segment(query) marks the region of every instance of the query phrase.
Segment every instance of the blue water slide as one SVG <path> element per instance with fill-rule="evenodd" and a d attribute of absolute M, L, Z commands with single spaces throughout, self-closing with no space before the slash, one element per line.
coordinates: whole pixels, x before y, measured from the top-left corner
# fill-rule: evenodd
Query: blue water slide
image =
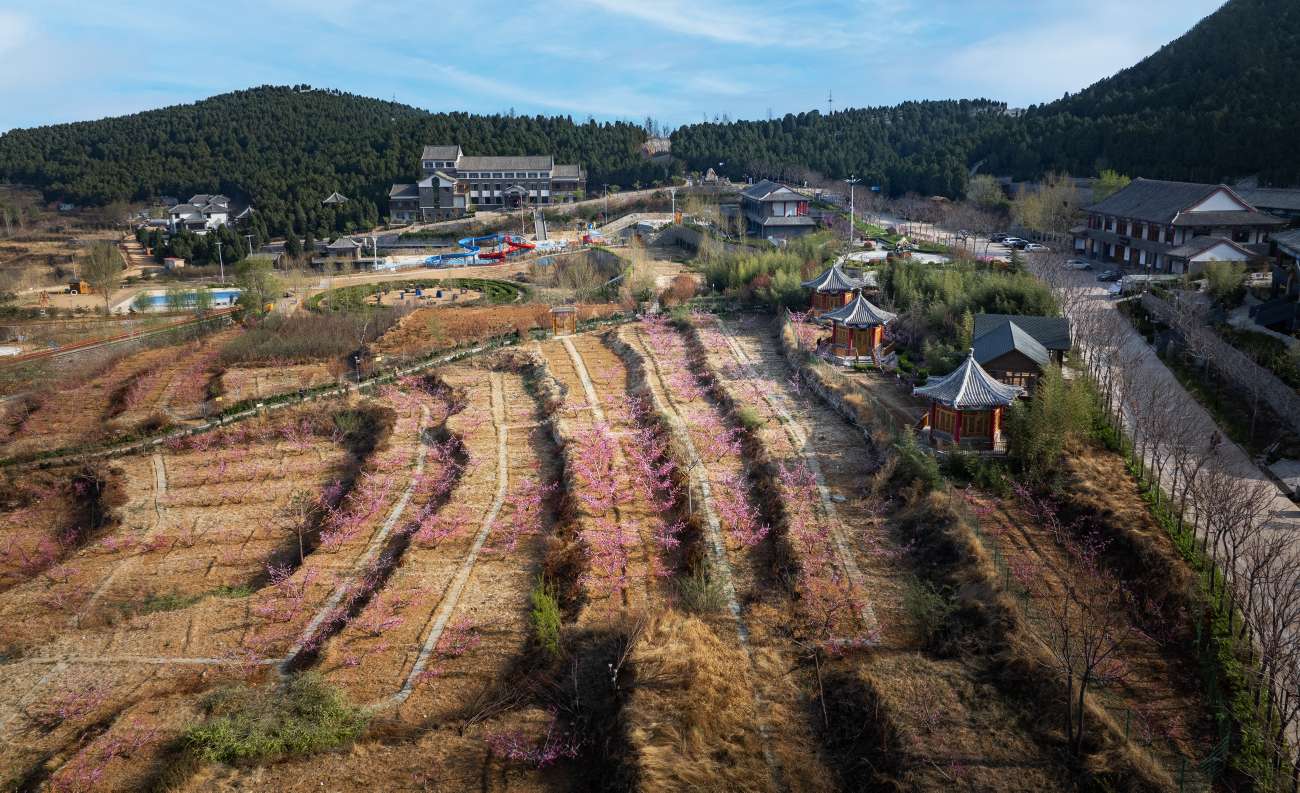
<path fill-rule="evenodd" d="M 500 235 L 494 234 L 485 236 L 459 239 L 457 243 L 463 250 L 460 252 L 436 255 L 426 258 L 424 264 L 429 267 L 436 267 L 456 262 L 473 261 L 480 254 L 482 244 L 495 245 L 500 239 Z"/>

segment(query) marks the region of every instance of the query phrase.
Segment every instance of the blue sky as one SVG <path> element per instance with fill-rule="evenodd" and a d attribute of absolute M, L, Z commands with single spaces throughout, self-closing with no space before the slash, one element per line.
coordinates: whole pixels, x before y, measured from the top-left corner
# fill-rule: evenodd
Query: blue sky
<path fill-rule="evenodd" d="M 1140 60 L 1214 10 L 1223 0 L 604 0 L 424 0 L 190 0 L 181 4 L 130 0 L 44 0 L 40 3 L 0 0 L 0 129 L 116 115 L 183 102 L 253 85 L 306 83 L 404 102 L 432 110 L 536 113 L 688 123 L 707 117 L 756 118 L 825 107 L 829 90 L 837 107 L 893 104 L 907 99 L 989 97 L 1019 106 L 1050 100 Z"/>

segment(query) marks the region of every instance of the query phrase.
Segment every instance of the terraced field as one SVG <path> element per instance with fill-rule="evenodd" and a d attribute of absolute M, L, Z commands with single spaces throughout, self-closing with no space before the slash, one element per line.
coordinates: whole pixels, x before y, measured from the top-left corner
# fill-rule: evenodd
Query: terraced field
<path fill-rule="evenodd" d="M 1003 599 L 967 570 L 982 564 L 976 549 L 934 544 L 938 530 L 916 525 L 917 497 L 890 491 L 893 468 L 875 442 L 821 400 L 786 361 L 769 318 L 695 318 L 686 323 L 651 318 L 610 331 L 547 340 L 431 369 L 383 388 L 293 408 L 125 456 L 43 471 L 13 471 L 0 517 L 0 788 L 37 791 L 578 790 L 1070 790 L 1079 785 L 1041 711 L 1012 683 Z M 148 388 L 150 404 L 183 405 L 182 372 L 208 365 L 197 347 Z M 270 714 L 261 709 L 305 687 L 316 693 Z M 922 612 L 933 602 L 956 604 L 936 622 Z M 161 358 L 133 363 L 137 383 Z"/>

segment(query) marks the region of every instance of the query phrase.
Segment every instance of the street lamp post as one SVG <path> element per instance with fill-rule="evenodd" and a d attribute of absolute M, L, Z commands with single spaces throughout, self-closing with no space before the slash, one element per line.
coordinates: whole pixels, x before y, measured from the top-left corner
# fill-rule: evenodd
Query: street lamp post
<path fill-rule="evenodd" d="M 219 239 L 215 243 L 217 250 L 219 260 L 220 278 L 221 283 L 224 284 L 224 265 L 221 251 L 222 243 Z"/>
<path fill-rule="evenodd" d="M 858 177 L 852 176 L 844 181 L 850 187 L 850 214 L 849 241 L 852 246 L 854 237 L 855 227 L 855 185 L 861 181 Z"/>

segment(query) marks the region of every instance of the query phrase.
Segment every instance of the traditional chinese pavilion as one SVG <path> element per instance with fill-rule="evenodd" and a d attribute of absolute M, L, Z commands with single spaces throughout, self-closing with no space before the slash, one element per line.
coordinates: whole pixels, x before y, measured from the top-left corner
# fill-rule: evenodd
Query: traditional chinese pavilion
<path fill-rule="evenodd" d="M 858 292 L 850 302 L 833 311 L 827 312 L 820 317 L 821 322 L 830 322 L 832 327 L 831 353 L 836 356 L 855 359 L 866 356 L 873 356 L 876 350 L 883 342 L 885 326 L 896 318 L 895 314 L 877 307 Z"/>
<path fill-rule="evenodd" d="M 552 323 L 552 332 L 554 336 L 571 335 L 576 333 L 577 316 L 576 307 L 571 305 L 560 305 L 552 308 L 550 312 Z"/>
<path fill-rule="evenodd" d="M 999 382 L 978 364 L 972 349 L 964 362 L 949 375 L 914 389 L 913 394 L 929 399 L 928 434 L 930 445 L 937 448 L 948 446 L 984 450 L 999 450 L 1003 449 L 1002 426 L 1005 410 L 1026 392 L 1022 387 Z"/>
<path fill-rule="evenodd" d="M 813 290 L 811 301 L 811 312 L 814 317 L 820 317 L 823 313 L 837 309 L 849 303 L 855 291 L 864 287 L 864 282 L 849 275 L 844 271 L 840 264 L 836 263 L 817 277 L 802 283 L 802 287 Z"/>

